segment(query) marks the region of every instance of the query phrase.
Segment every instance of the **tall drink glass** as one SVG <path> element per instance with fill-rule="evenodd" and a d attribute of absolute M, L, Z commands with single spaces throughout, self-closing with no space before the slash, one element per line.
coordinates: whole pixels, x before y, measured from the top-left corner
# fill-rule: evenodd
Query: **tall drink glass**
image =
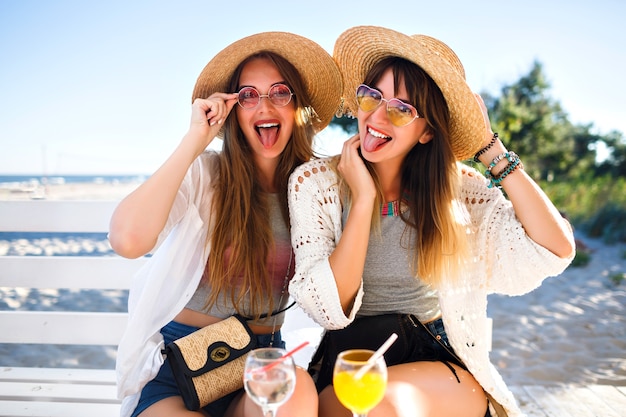
<path fill-rule="evenodd" d="M 335 364 L 333 380 L 334 390 L 340 402 L 353 413 L 353 417 L 366 417 L 369 411 L 375 407 L 383 398 L 387 384 L 387 369 L 386 364 L 382 356 L 361 376 L 357 374 L 367 363 L 375 351 L 360 349 L 342 351 L 338 356 Z"/>
<path fill-rule="evenodd" d="M 294 392 L 296 379 L 294 362 L 291 356 L 283 357 L 286 353 L 285 349 L 275 348 L 260 348 L 250 351 L 247 357 L 244 372 L 244 386 L 245 390 L 251 399 L 262 408 L 265 417 L 274 417 L 278 408 L 288 400 Z"/>

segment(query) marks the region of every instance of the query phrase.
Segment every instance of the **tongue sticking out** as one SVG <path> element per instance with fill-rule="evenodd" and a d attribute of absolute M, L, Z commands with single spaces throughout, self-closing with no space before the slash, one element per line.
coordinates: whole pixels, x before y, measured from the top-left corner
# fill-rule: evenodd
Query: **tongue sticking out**
<path fill-rule="evenodd" d="M 266 149 L 270 149 L 278 140 L 278 126 L 273 126 L 271 127 L 259 127 L 258 129 L 260 140 L 262 144 Z"/>
<path fill-rule="evenodd" d="M 376 137 L 371 134 L 367 134 L 364 139 L 361 145 L 365 151 L 370 152 L 377 150 L 377 148 L 387 143 L 391 139 L 388 137 Z"/>

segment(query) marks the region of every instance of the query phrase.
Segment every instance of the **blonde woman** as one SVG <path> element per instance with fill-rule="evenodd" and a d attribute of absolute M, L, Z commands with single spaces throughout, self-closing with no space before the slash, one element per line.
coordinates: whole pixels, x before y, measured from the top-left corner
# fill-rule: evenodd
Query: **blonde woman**
<path fill-rule="evenodd" d="M 275 313 L 267 319 L 260 315 L 283 310 L 288 299 L 286 286 L 294 271 L 289 231 L 286 188 L 289 175 L 295 167 L 311 159 L 313 134 L 328 125 L 339 103 L 341 78 L 332 57 L 314 42 L 291 33 L 269 32 L 246 37 L 228 46 L 214 57 L 201 72 L 194 89 L 190 128 L 172 154 L 152 176 L 119 204 L 111 220 L 109 239 L 114 250 L 124 257 L 135 258 L 153 251 L 153 256 L 134 279 L 129 296 L 129 325 L 119 347 L 117 366 L 119 395 L 123 397 L 122 416 L 229 416 L 261 416 L 261 410 L 239 389 L 196 411 L 187 410 L 175 382 L 171 367 L 162 354 L 164 345 L 237 313 L 253 319 L 248 322 L 260 346 L 284 346 L 280 333 L 285 313 Z M 304 369 L 298 369 L 295 393 L 280 409 L 278 415 L 317 416 L 317 397 L 313 383 Z M 223 137 L 223 150 L 218 152 L 204 150 L 218 136 Z"/>
<path fill-rule="evenodd" d="M 296 275 L 290 285 L 290 293 L 310 316 L 327 330 L 310 367 L 320 393 L 320 417 L 351 416 L 338 401 L 332 386 L 332 368 L 339 351 L 354 348 L 376 349 L 394 332 L 400 336 L 385 355 L 390 374 L 385 399 L 368 416 L 445 417 L 521 416 L 513 396 L 489 360 L 486 310 L 488 293 L 522 294 L 539 286 L 544 278 L 561 273 L 574 257 L 574 241 L 571 228 L 535 182 L 525 172 L 518 156 L 508 150 L 491 130 L 484 104 L 467 86 L 462 65 L 452 50 L 439 40 L 423 35 L 408 36 L 386 28 L 365 26 L 349 29 L 336 40 L 334 55 L 344 78 L 344 110 L 358 117 L 358 135 L 346 141 L 339 157 L 310 161 L 294 171 L 289 186 L 292 239 L 296 257 Z M 458 162 L 474 156 L 488 168 L 487 176 Z"/>

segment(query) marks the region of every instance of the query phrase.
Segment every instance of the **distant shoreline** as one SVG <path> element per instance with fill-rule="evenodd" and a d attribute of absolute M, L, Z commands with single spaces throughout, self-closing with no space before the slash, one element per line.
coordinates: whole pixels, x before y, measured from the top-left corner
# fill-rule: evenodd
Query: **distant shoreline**
<path fill-rule="evenodd" d="M 63 181 L 59 180 L 43 182 L 35 177 L 23 177 L 28 179 L 24 181 L 6 181 L 9 177 L 0 175 L 0 200 L 56 200 L 119 200 L 126 196 L 148 177 L 127 176 L 86 176 L 64 177 Z M 18 179 L 16 175 L 12 179 Z"/>

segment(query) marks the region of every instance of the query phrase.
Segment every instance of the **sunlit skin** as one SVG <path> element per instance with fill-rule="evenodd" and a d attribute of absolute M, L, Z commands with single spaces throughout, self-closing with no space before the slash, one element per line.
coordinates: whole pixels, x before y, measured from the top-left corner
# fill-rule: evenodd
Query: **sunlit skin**
<path fill-rule="evenodd" d="M 457 366 L 453 365 L 461 383 L 458 383 L 451 371 L 442 362 L 416 362 L 392 366 L 388 367 L 388 383 L 384 398 L 377 406 L 368 413 L 368 417 L 392 417 L 396 416 L 411 417 L 483 417 L 485 413 L 487 404 L 484 391 L 469 372 L 463 370 Z M 320 394 L 319 417 L 352 417 L 351 412 L 341 405 L 334 392 L 333 386 L 328 386 Z"/>

